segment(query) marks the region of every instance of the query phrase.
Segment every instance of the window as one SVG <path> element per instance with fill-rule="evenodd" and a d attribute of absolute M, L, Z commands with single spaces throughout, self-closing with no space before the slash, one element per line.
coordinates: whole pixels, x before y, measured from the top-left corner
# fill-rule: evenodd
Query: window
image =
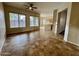
<path fill-rule="evenodd" d="M 38 17 L 35 17 L 35 26 L 39 26 L 39 21 Z"/>
<path fill-rule="evenodd" d="M 25 21 L 26 23 L 25 19 L 25 15 L 19 15 L 19 17 L 20 27 L 25 27 L 26 25 L 26 24 Z"/>
<path fill-rule="evenodd" d="M 30 16 L 30 26 L 39 26 L 39 21 L 38 17 Z"/>
<path fill-rule="evenodd" d="M 10 17 L 10 28 L 15 28 L 19 26 L 18 23 L 18 14 L 13 13 L 9 13 Z"/>
<path fill-rule="evenodd" d="M 34 17 L 32 16 L 30 16 L 30 26 L 34 26 Z"/>
<path fill-rule="evenodd" d="M 26 21 L 26 16 L 24 15 L 13 13 L 9 13 L 10 19 L 10 28 L 14 28 L 21 27 L 26 27 L 26 22 L 25 19 Z"/>

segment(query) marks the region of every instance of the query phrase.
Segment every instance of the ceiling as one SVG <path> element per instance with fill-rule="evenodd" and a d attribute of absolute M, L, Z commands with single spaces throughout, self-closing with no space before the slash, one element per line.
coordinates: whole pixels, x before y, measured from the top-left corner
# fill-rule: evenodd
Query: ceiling
<path fill-rule="evenodd" d="M 61 7 L 65 5 L 67 2 L 33 2 L 35 7 L 39 8 L 35 10 L 35 11 L 39 12 L 42 17 L 52 16 L 53 14 L 53 10 Z M 6 4 L 10 5 L 15 7 L 24 8 L 24 3 L 28 4 L 26 3 L 28 2 L 6 2 Z"/>

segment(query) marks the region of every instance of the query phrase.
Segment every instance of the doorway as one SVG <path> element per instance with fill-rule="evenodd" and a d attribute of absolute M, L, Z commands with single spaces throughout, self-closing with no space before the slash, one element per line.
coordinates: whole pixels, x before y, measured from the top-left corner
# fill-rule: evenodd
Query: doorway
<path fill-rule="evenodd" d="M 57 29 L 57 33 L 63 36 L 64 36 L 65 32 L 66 23 L 67 15 L 67 9 L 64 10 L 58 13 L 58 20 Z"/>

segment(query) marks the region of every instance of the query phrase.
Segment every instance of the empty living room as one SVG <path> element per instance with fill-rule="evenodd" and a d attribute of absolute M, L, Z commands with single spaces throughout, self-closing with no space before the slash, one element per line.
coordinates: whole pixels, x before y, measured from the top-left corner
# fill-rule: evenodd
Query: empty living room
<path fill-rule="evenodd" d="M 79 2 L 0 2 L 0 56 L 79 56 Z"/>

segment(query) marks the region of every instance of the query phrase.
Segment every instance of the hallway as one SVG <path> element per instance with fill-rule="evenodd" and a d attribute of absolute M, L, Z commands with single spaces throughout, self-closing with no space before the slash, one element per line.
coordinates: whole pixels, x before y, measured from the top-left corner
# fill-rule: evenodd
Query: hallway
<path fill-rule="evenodd" d="M 70 55 L 68 56 L 75 55 L 79 55 L 79 47 L 74 45 L 67 42 L 64 42 L 62 37 L 59 35 L 58 36 L 54 35 L 51 31 L 36 31 L 34 32 L 23 34 L 18 35 L 10 37 L 7 38 L 2 49 L 2 51 L 1 55 L 4 56 L 11 56 L 9 55 L 14 56 L 30 56 L 34 55 L 35 57 L 35 55 L 40 56 L 44 55 L 47 56 L 45 55 L 50 56 L 61 56 L 61 55 L 65 56 Z"/>

